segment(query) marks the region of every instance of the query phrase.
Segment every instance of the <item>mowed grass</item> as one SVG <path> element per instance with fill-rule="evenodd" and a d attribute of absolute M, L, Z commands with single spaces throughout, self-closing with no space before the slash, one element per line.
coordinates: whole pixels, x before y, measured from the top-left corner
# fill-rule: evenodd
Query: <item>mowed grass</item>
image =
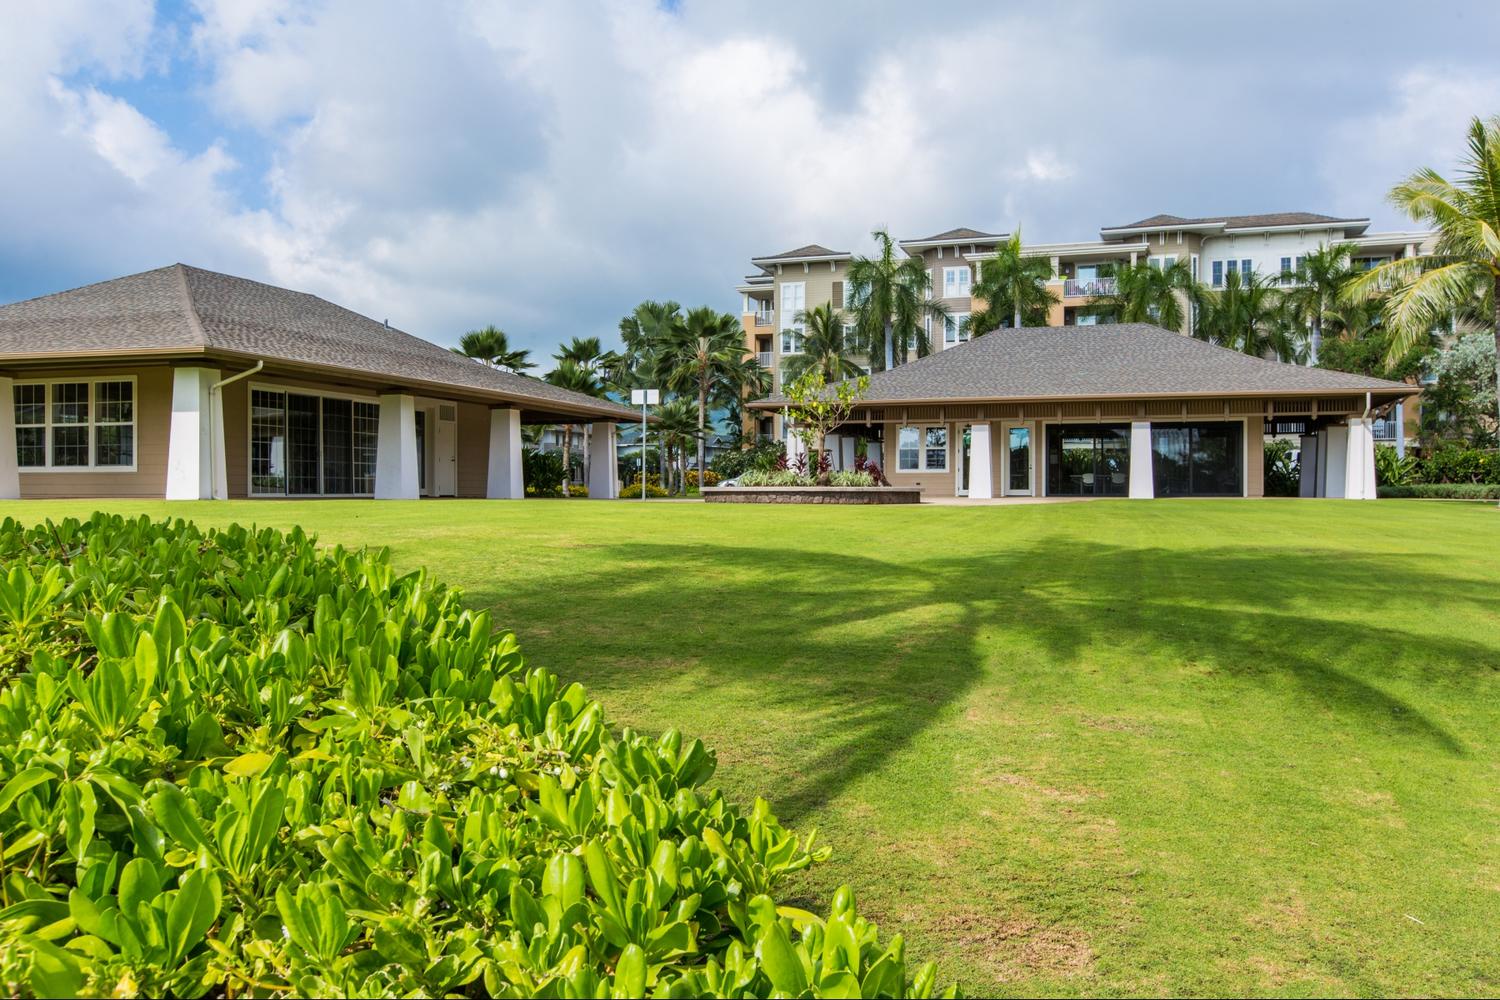
<path fill-rule="evenodd" d="M 974 994 L 1485 994 L 1500 988 L 1500 514 L 1490 506 L 1415 502 L 1173 501 L 960 508 L 763 508 L 670 502 L 102 504 L 109 510 L 303 527 L 330 543 L 389 545 L 404 566 L 426 566 L 517 632 L 530 659 L 586 684 L 619 725 L 696 734 L 719 751 L 718 781 L 743 800 L 765 795 L 783 819 L 833 845 L 835 856 L 793 888 L 819 905 L 837 883 L 852 883 L 865 910 Z M 24 519 L 87 513 L 101 503 L 3 504 Z"/>

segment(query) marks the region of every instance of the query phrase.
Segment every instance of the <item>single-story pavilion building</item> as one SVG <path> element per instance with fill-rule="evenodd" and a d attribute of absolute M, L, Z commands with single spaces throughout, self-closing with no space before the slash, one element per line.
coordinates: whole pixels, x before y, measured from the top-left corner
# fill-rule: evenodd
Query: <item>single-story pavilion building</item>
<path fill-rule="evenodd" d="M 179 264 L 0 307 L 0 498 L 96 497 L 189 499 L 281 497 L 523 497 L 522 424 L 581 424 L 590 449 L 590 497 L 618 496 L 615 425 L 640 417 L 628 408 L 485 365 L 311 295 Z"/>
<path fill-rule="evenodd" d="M 1375 498 L 1373 419 L 1421 389 L 1415 386 L 1248 356 L 1148 324 L 1100 324 L 1000 330 L 870 377 L 868 391 L 828 446 L 837 465 L 849 464 L 857 437 L 879 442 L 885 475 L 893 486 L 916 487 L 931 497 L 1072 496 L 1225 496 L 1256 497 L 1264 495 L 1264 441 L 1269 435 L 1300 438 L 1303 496 Z M 749 404 L 759 410 L 783 410 L 788 401 L 779 394 Z"/>

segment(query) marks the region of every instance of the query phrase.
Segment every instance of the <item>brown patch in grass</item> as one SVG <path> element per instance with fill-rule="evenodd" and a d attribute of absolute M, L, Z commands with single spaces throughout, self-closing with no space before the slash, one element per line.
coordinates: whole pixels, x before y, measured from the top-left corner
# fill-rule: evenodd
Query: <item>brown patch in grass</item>
<path fill-rule="evenodd" d="M 1079 718 L 1080 724 L 1095 729 L 1108 732 L 1117 732 L 1143 736 L 1155 735 L 1155 728 L 1149 724 L 1131 718 L 1118 716 L 1083 716 Z"/>
<path fill-rule="evenodd" d="M 1104 793 L 1088 789 L 1062 789 L 1044 785 L 1026 776 L 1009 773 L 1000 773 L 981 779 L 980 784 L 989 787 L 1014 787 L 1030 797 L 1039 797 L 1061 802 L 1077 804 L 1093 798 L 1102 798 Z"/>
<path fill-rule="evenodd" d="M 934 929 L 954 946 L 964 960 L 1000 982 L 1012 982 L 1036 977 L 1071 978 L 1086 975 L 1093 967 L 1095 955 L 1085 936 L 1077 929 L 1054 925 L 1049 926 L 1024 915 L 1005 916 L 971 908 L 951 911 L 937 921 Z"/>

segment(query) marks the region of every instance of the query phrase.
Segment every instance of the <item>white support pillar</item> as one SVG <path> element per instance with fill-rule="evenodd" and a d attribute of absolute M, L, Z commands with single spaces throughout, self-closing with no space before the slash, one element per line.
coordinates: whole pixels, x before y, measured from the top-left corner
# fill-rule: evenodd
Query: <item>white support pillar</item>
<path fill-rule="evenodd" d="M 808 450 L 804 442 L 796 433 L 792 424 L 788 421 L 785 426 L 785 443 L 788 466 L 794 465 L 799 455 L 806 455 Z M 808 461 L 810 474 L 816 474 L 816 467 L 810 455 Z"/>
<path fill-rule="evenodd" d="M 1348 421 L 1345 466 L 1344 497 L 1348 499 L 1372 500 L 1377 498 L 1376 486 L 1374 442 L 1372 420 L 1366 417 L 1350 417 Z"/>
<path fill-rule="evenodd" d="M 968 496 L 973 499 L 991 499 L 993 494 L 991 426 L 987 421 L 970 425 L 970 444 L 968 462 Z"/>
<path fill-rule="evenodd" d="M 13 380 L 8 377 L 0 377 L 0 500 L 20 498 L 16 442 Z"/>
<path fill-rule="evenodd" d="M 1404 459 L 1406 455 L 1406 438 L 1404 414 L 1404 403 L 1398 400 L 1394 407 L 1393 418 L 1396 430 L 1396 449 L 1398 457 Z"/>
<path fill-rule="evenodd" d="M 214 495 L 214 453 L 223 454 L 223 421 L 216 422 L 211 419 L 210 387 L 220 379 L 220 373 L 217 369 L 185 367 L 174 369 L 168 449 L 167 476 L 164 495 L 166 500 L 187 500 L 212 499 Z"/>
<path fill-rule="evenodd" d="M 1151 425 L 1149 421 L 1136 421 L 1131 424 L 1128 497 L 1132 499 L 1154 499 L 1154 479 Z"/>
<path fill-rule="evenodd" d="M 612 422 L 597 422 L 590 425 L 588 437 L 588 483 L 589 499 L 617 499 L 619 495 L 616 424 Z"/>
<path fill-rule="evenodd" d="M 407 394 L 382 394 L 379 399 L 380 406 L 376 464 L 375 499 L 418 499 L 420 492 L 414 397 Z"/>
<path fill-rule="evenodd" d="M 522 463 L 522 446 L 520 410 L 508 408 L 497 408 L 490 411 L 490 428 L 488 458 L 488 472 L 486 496 L 491 499 L 524 499 L 524 487 Z"/>
<path fill-rule="evenodd" d="M 1345 498 L 1346 472 L 1349 437 L 1349 427 L 1334 425 L 1320 431 L 1320 443 L 1323 453 L 1321 464 L 1324 476 L 1322 496 L 1330 498 Z"/>

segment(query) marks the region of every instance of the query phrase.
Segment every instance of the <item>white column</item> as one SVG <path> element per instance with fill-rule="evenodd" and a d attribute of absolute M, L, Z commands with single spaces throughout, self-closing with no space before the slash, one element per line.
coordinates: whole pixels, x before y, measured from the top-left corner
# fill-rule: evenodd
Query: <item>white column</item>
<path fill-rule="evenodd" d="M 1404 403 L 1399 401 L 1394 406 L 1393 417 L 1396 429 L 1396 450 L 1399 458 L 1406 458 L 1406 447 L 1404 413 Z"/>
<path fill-rule="evenodd" d="M 377 448 L 375 499 L 419 499 L 419 480 L 414 397 L 406 394 L 382 394 L 379 399 L 380 406 Z"/>
<path fill-rule="evenodd" d="M 1131 424 L 1128 497 L 1134 499 L 1154 499 L 1153 459 L 1150 421 L 1136 421 Z"/>
<path fill-rule="evenodd" d="M 1320 465 L 1323 470 L 1324 476 L 1322 496 L 1332 498 L 1345 498 L 1347 456 L 1349 439 L 1349 427 L 1334 425 L 1320 431 L 1320 443 L 1322 447 L 1323 455 Z"/>
<path fill-rule="evenodd" d="M 1344 496 L 1348 499 L 1372 500 L 1377 499 L 1372 419 L 1363 417 L 1350 417 L 1348 421 L 1345 467 Z"/>
<path fill-rule="evenodd" d="M 17 459 L 17 446 L 14 419 L 13 379 L 0 376 L 0 499 L 20 499 Z"/>
<path fill-rule="evenodd" d="M 807 454 L 807 448 L 804 442 L 795 432 L 793 425 L 789 421 L 785 426 L 786 437 L 785 441 L 787 460 L 789 465 L 795 464 L 798 454 Z M 816 468 L 809 456 L 809 473 L 816 473 Z"/>
<path fill-rule="evenodd" d="M 588 439 L 588 487 L 590 499 L 618 499 L 618 477 L 616 424 L 612 422 L 598 422 L 590 425 Z"/>
<path fill-rule="evenodd" d="M 841 438 L 840 468 L 847 470 L 853 469 L 857 460 L 857 437 L 850 435 Z"/>
<path fill-rule="evenodd" d="M 210 387 L 221 378 L 218 369 L 198 368 L 176 368 L 173 373 L 173 386 L 169 432 L 167 475 L 164 497 L 169 500 L 212 499 L 214 483 L 213 454 L 223 450 L 223 428 L 211 421 Z"/>
<path fill-rule="evenodd" d="M 495 408 L 490 411 L 491 418 L 488 455 L 487 497 L 493 499 L 523 499 L 524 491 L 520 410 L 507 408 Z"/>
<path fill-rule="evenodd" d="M 991 425 L 987 422 L 973 424 L 970 429 L 970 445 L 968 463 L 968 496 L 974 499 L 991 499 L 993 495 Z"/>

